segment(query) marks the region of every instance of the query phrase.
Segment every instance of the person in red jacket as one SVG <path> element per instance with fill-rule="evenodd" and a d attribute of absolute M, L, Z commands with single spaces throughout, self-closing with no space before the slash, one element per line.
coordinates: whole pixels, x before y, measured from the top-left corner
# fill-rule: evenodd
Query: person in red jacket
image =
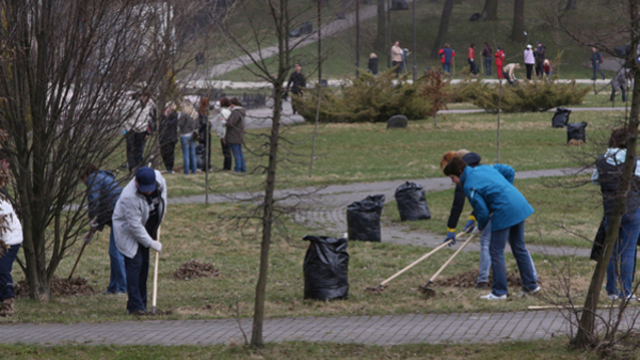
<path fill-rule="evenodd" d="M 503 70 L 502 70 L 505 58 L 505 54 L 502 47 L 500 46 L 499 45 L 497 52 L 494 54 L 497 71 L 498 79 L 502 79 L 504 78 L 503 74 Z"/>
<path fill-rule="evenodd" d="M 447 42 L 443 48 L 439 50 L 439 56 L 440 56 L 443 69 L 443 73 L 451 75 L 451 68 L 453 57 L 455 57 L 455 52 L 450 46 Z"/>
<path fill-rule="evenodd" d="M 470 66 L 470 73 L 474 75 L 477 75 L 478 71 L 478 69 L 477 65 L 475 61 L 475 44 L 471 43 L 469 48 L 468 51 L 468 62 Z"/>

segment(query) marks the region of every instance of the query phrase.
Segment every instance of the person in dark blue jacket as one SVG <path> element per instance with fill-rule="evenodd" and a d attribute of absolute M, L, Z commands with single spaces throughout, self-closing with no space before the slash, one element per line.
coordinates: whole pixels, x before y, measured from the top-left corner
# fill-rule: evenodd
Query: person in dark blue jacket
<path fill-rule="evenodd" d="M 514 169 L 507 165 L 496 164 L 491 166 L 485 165 L 474 167 L 469 166 L 461 159 L 455 158 L 444 168 L 444 173 L 451 178 L 454 183 L 461 185 L 474 210 L 479 230 L 484 230 L 490 220 L 492 228 L 490 250 L 493 278 L 492 292 L 482 298 L 488 300 L 506 300 L 508 291 L 506 265 L 504 257 L 504 249 L 508 240 L 518 266 L 523 286 L 523 290 L 521 296 L 534 294 L 540 291 L 534 271 L 533 264 L 529 253 L 524 242 L 524 222 L 534 211 L 522 194 L 512 185 L 515 175 Z"/>
<path fill-rule="evenodd" d="M 92 232 L 98 231 L 102 231 L 105 225 L 111 226 L 112 222 L 111 220 L 115 205 L 122 191 L 122 189 L 111 172 L 100 170 L 93 164 L 87 164 L 81 168 L 80 176 L 83 183 L 87 186 L 88 208 L 88 215 L 91 220 L 89 224 Z M 110 232 L 109 252 L 111 268 L 109 285 L 107 289 L 103 294 L 114 294 L 127 292 L 124 258 L 116 246 L 113 229 Z M 91 241 L 92 235 L 84 238 L 86 245 Z"/>

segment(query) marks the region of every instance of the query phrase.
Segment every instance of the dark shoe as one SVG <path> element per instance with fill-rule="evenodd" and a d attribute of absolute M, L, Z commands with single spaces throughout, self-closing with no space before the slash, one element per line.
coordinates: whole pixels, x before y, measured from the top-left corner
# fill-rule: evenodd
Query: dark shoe
<path fill-rule="evenodd" d="M 14 298 L 7 298 L 0 302 L 0 316 L 6 317 L 7 316 L 13 316 L 15 311 L 14 310 Z"/>
<path fill-rule="evenodd" d="M 487 282 L 480 282 L 475 285 L 475 289 L 481 289 L 483 290 L 490 289 L 490 288 Z"/>
<path fill-rule="evenodd" d="M 602 75 L 602 79 L 605 80 L 605 75 Z"/>
<path fill-rule="evenodd" d="M 150 314 L 150 313 L 144 310 L 137 310 L 131 313 L 130 314 L 130 315 L 135 316 L 145 316 Z"/>

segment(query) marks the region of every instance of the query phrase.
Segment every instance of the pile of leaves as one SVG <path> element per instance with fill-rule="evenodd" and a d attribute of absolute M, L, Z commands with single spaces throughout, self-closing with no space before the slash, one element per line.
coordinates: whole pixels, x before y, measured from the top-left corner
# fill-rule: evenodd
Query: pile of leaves
<path fill-rule="evenodd" d="M 204 263 L 200 262 L 196 260 L 192 259 L 181 265 L 179 269 L 175 271 L 173 275 L 175 279 L 182 280 L 187 280 L 194 279 L 220 276 L 220 270 L 215 268 L 212 264 Z"/>
<path fill-rule="evenodd" d="M 96 290 L 92 286 L 88 285 L 88 280 L 85 278 L 73 278 L 69 280 L 60 278 L 55 275 L 51 281 L 51 297 L 58 297 L 85 296 L 96 294 Z M 26 280 L 21 280 L 16 285 L 14 291 L 17 299 L 29 297 L 29 286 Z"/>
<path fill-rule="evenodd" d="M 546 111 L 552 108 L 569 105 L 578 105 L 582 103 L 585 97 L 590 91 L 590 87 L 576 85 L 575 81 L 568 83 L 563 83 L 540 81 L 535 80 L 533 81 L 520 81 L 513 85 L 503 83 L 502 90 L 501 108 L 503 112 L 531 112 Z M 475 105 L 488 111 L 497 112 L 500 90 L 498 85 L 480 85 L 475 82 L 469 82 L 461 93 L 471 102 Z"/>
<path fill-rule="evenodd" d="M 479 269 L 474 269 L 468 271 L 457 274 L 451 277 L 435 281 L 437 286 L 447 287 L 466 288 L 471 288 L 475 287 L 479 273 Z M 509 287 L 520 289 L 522 285 L 520 277 L 517 271 L 512 272 L 507 274 L 507 282 Z M 492 283 L 492 277 L 490 274 L 489 281 L 489 285 L 493 284 Z"/>
<path fill-rule="evenodd" d="M 293 105 L 306 121 L 315 122 L 316 114 L 318 107 L 318 97 L 321 96 L 319 115 L 319 122 L 324 123 L 385 122 L 394 115 L 405 115 L 409 120 L 422 119 L 430 112 L 433 106 L 433 101 L 422 96 L 426 75 L 422 77 L 414 84 L 408 82 L 408 73 L 396 79 L 396 73 L 389 69 L 375 77 L 371 74 L 362 72 L 358 78 L 347 77 L 339 89 L 321 88 L 308 89 L 303 96 L 292 96 Z"/>

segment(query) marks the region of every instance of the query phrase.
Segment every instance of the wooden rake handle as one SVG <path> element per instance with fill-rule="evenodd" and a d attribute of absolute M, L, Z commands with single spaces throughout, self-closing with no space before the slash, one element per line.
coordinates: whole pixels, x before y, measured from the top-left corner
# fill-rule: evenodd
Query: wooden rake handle
<path fill-rule="evenodd" d="M 456 256 L 467 246 L 476 235 L 477 234 L 472 234 L 445 263 L 429 280 L 429 283 L 433 283 L 437 276 L 439 276 L 441 272 L 445 269 Z"/>

